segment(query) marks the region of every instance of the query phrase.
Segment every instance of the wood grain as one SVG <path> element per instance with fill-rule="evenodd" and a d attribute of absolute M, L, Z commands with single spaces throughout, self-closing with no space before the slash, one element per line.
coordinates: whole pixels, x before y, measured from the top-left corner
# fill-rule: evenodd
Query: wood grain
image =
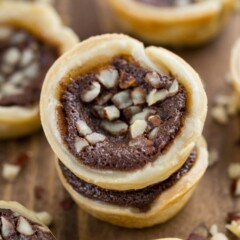
<path fill-rule="evenodd" d="M 58 240 L 64 240 L 68 239 L 75 240 L 101 240 L 112 239 L 125 240 L 136 239 L 140 240 L 155 239 L 161 237 L 175 237 L 186 238 L 194 228 L 203 223 L 208 226 L 217 223 L 223 231 L 227 212 L 240 208 L 240 201 L 231 197 L 229 191 L 230 182 L 227 175 L 227 167 L 231 161 L 239 161 L 240 146 L 235 143 L 240 137 L 240 117 L 235 117 L 225 126 L 219 126 L 208 116 L 204 133 L 207 138 L 210 149 L 217 149 L 220 155 L 218 164 L 208 170 L 191 200 L 179 215 L 165 224 L 142 230 L 130 230 L 113 226 L 95 219 L 75 206 L 58 180 L 53 160 L 54 156 L 42 132 L 26 138 L 0 143 L 0 171 L 4 162 L 12 162 L 18 154 L 28 151 L 31 157 L 14 183 L 8 183 L 0 177 L 0 199 L 15 200 L 36 211 L 47 210 L 54 218 L 54 223 L 51 228 Z M 230 50 L 234 42 L 240 35 L 240 15 L 235 14 L 225 29 L 216 40 L 201 48 L 185 50 L 173 50 L 189 62 L 199 73 L 204 81 L 209 100 L 209 109 L 213 106 L 214 97 L 220 93 L 227 93 L 231 91 L 224 80 L 229 68 L 229 62 Z M 55 6 L 62 16 L 65 22 L 69 24 L 79 35 L 82 40 L 88 37 L 109 31 L 118 31 L 111 25 L 108 13 L 101 4 L 101 0 L 55 0 Z"/>

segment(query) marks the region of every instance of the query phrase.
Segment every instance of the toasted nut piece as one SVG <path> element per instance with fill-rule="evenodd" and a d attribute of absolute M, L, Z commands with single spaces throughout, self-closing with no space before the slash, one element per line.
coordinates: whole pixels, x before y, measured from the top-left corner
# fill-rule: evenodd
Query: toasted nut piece
<path fill-rule="evenodd" d="M 152 129 L 150 133 L 148 134 L 148 138 L 151 139 L 153 139 L 157 137 L 159 131 L 159 127 L 155 127 L 157 128 Z"/>
<path fill-rule="evenodd" d="M 13 31 L 10 27 L 6 27 L 2 26 L 0 28 L 0 40 L 4 40 L 10 37 Z"/>
<path fill-rule="evenodd" d="M 154 89 L 148 94 L 147 98 L 147 102 L 149 106 L 150 106 L 160 101 L 162 101 L 166 99 L 168 97 L 169 93 L 166 89 L 163 89 L 158 91 L 155 89 Z"/>
<path fill-rule="evenodd" d="M 123 91 L 122 91 L 118 93 L 113 96 L 112 101 L 117 108 L 119 109 L 123 109 L 132 105 L 132 100 L 130 94 L 131 93 L 127 90 Z"/>
<path fill-rule="evenodd" d="M 94 106 L 94 109 L 97 113 L 102 119 L 106 119 L 111 120 L 111 121 L 119 118 L 120 116 L 120 112 L 117 107 L 113 105 L 104 107 L 100 106 L 96 105 L 98 106 Z"/>
<path fill-rule="evenodd" d="M 177 80 L 174 80 L 169 89 L 169 95 L 172 96 L 176 94 L 179 90 L 179 85 Z"/>
<path fill-rule="evenodd" d="M 4 63 L 6 63 L 10 65 L 14 65 L 18 63 L 19 62 L 21 57 L 21 52 L 17 49 L 19 48 L 12 47 L 10 48 L 4 53 L 3 58 Z"/>
<path fill-rule="evenodd" d="M 0 92 L 4 95 L 12 95 L 20 93 L 20 92 L 23 90 L 17 87 L 17 86 L 12 84 L 9 82 L 5 84 L 4 83 L 0 90 Z"/>
<path fill-rule="evenodd" d="M 212 110 L 211 114 L 214 119 L 219 123 L 222 124 L 226 124 L 228 121 L 228 117 L 226 109 L 222 106 L 219 105 L 219 106 L 214 107 Z"/>
<path fill-rule="evenodd" d="M 133 116 L 130 121 L 131 124 L 135 122 L 137 120 L 146 120 L 147 118 L 151 113 L 152 112 L 151 109 L 145 108 L 144 107 L 143 111 L 138 113 L 134 115 Z"/>
<path fill-rule="evenodd" d="M 140 106 L 129 106 L 131 107 L 126 107 L 128 108 L 123 109 L 123 113 L 126 119 L 129 119 L 127 120 L 131 119 L 132 116 L 140 112 L 142 111 L 140 110 L 142 110 Z"/>
<path fill-rule="evenodd" d="M 80 135 L 85 136 L 92 133 L 92 131 L 90 127 L 88 126 L 86 122 L 82 120 L 78 120 L 76 123 L 76 127 Z"/>
<path fill-rule="evenodd" d="M 31 225 L 24 217 L 20 216 L 17 224 L 17 230 L 18 232 L 23 234 L 29 236 L 34 234 L 34 232 Z"/>
<path fill-rule="evenodd" d="M 240 163 L 231 163 L 228 168 L 228 174 L 229 178 L 234 179 L 240 178 Z"/>
<path fill-rule="evenodd" d="M 106 121 L 102 121 L 100 126 L 106 131 L 113 135 L 120 135 L 127 132 L 128 128 L 128 126 L 125 122 L 118 120 L 114 122 Z"/>
<path fill-rule="evenodd" d="M 237 179 L 233 180 L 231 188 L 231 191 L 232 195 L 237 197 L 240 196 L 240 179 Z"/>
<path fill-rule="evenodd" d="M 144 120 L 136 120 L 130 127 L 130 131 L 132 139 L 133 138 L 135 138 L 143 134 L 145 131 L 147 127 L 147 122 Z"/>
<path fill-rule="evenodd" d="M 120 112 L 118 108 L 115 107 L 117 106 L 111 105 L 113 106 L 108 106 L 103 109 L 103 114 L 105 118 L 111 121 L 119 118 L 120 116 Z"/>
<path fill-rule="evenodd" d="M 212 236 L 211 240 L 228 240 L 228 239 L 224 234 L 219 232 L 218 229 L 217 224 L 216 226 L 215 224 L 211 226 L 210 231 L 210 232 Z"/>
<path fill-rule="evenodd" d="M 209 156 L 208 167 L 212 167 L 213 166 L 218 162 L 219 158 L 219 154 L 217 150 L 216 149 L 212 149 L 210 150 L 209 151 Z"/>
<path fill-rule="evenodd" d="M 113 68 L 108 68 L 106 69 L 102 69 L 97 77 L 98 79 L 104 86 L 105 87 L 109 89 L 114 87 L 117 86 L 118 82 L 119 75 L 117 70 Z"/>
<path fill-rule="evenodd" d="M 109 93 L 105 94 L 101 96 L 100 96 L 96 99 L 96 103 L 99 105 L 102 105 L 106 103 L 112 98 L 113 94 L 112 93 Z"/>
<path fill-rule="evenodd" d="M 29 48 L 25 49 L 22 53 L 22 54 L 20 62 L 20 66 L 24 67 L 25 66 L 31 63 L 35 57 L 35 53 L 34 52 L 31 48 Z"/>
<path fill-rule="evenodd" d="M 23 83 L 25 77 L 21 71 L 20 71 L 18 72 L 17 72 L 11 75 L 8 80 L 12 84 L 18 85 Z"/>
<path fill-rule="evenodd" d="M 94 100 L 99 94 L 101 90 L 101 85 L 97 82 L 93 82 L 91 86 L 90 85 L 90 89 L 83 93 L 81 97 L 82 101 L 86 102 L 90 102 Z"/>
<path fill-rule="evenodd" d="M 18 175 L 21 169 L 21 167 L 20 166 L 6 163 L 3 166 L 3 170 L 2 175 L 4 179 L 8 181 L 12 181 L 15 180 L 15 179 Z"/>
<path fill-rule="evenodd" d="M 144 147 L 142 146 L 146 147 L 144 146 L 148 147 L 152 147 L 153 146 L 153 142 L 150 140 L 146 138 L 142 135 L 143 136 L 140 136 L 131 140 L 130 139 L 129 146 L 132 147 L 139 146 Z"/>
<path fill-rule="evenodd" d="M 146 92 L 143 88 L 139 87 L 135 88 L 131 93 L 131 95 L 134 105 L 142 104 L 146 102 Z"/>
<path fill-rule="evenodd" d="M 148 122 L 151 128 L 152 127 L 153 129 L 153 127 L 157 127 L 160 126 L 161 122 L 161 119 L 159 115 L 153 115 L 148 117 Z"/>
<path fill-rule="evenodd" d="M 52 223 L 53 219 L 51 215 L 47 212 L 45 211 L 41 211 L 43 212 L 36 212 L 35 214 L 37 217 L 43 224 L 48 226 Z"/>
<path fill-rule="evenodd" d="M 78 153 L 82 151 L 83 149 L 89 145 L 87 141 L 85 139 L 78 137 L 76 137 L 75 140 L 75 145 L 74 143 L 75 148 Z"/>
<path fill-rule="evenodd" d="M 95 132 L 91 134 L 86 136 L 86 140 L 90 143 L 94 145 L 95 144 L 99 142 L 103 142 L 106 138 L 107 137 L 103 135 Z"/>
<path fill-rule="evenodd" d="M 36 77 L 38 74 L 40 67 L 38 63 L 32 63 L 32 64 L 25 68 L 24 73 L 27 77 L 32 78 Z"/>
<path fill-rule="evenodd" d="M 125 72 L 121 72 L 120 78 L 119 81 L 119 86 L 121 89 L 125 89 L 136 86 L 137 85 L 137 81 L 134 77 L 130 76 L 126 73 Z"/>
<path fill-rule="evenodd" d="M 150 72 L 146 74 L 145 79 L 148 83 L 150 83 L 152 87 L 156 88 L 160 88 L 161 86 L 160 77 L 157 72 Z"/>
<path fill-rule="evenodd" d="M 1 235 L 5 238 L 6 238 L 14 231 L 14 227 L 6 218 L 2 217 L 1 218 Z"/>
<path fill-rule="evenodd" d="M 233 233 L 236 237 L 240 238 L 240 222 L 239 220 L 237 221 L 232 221 L 231 224 L 227 224 L 226 227 L 229 231 Z"/>

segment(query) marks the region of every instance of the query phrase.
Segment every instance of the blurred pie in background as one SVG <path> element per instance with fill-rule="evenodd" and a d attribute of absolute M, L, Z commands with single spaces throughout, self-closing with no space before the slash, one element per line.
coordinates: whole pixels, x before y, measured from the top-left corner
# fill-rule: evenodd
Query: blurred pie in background
<path fill-rule="evenodd" d="M 30 133 L 40 128 L 40 123 L 38 105 L 42 83 L 48 70 L 54 62 L 61 54 L 75 45 L 78 39 L 74 33 L 70 29 L 63 26 L 60 19 L 57 14 L 50 6 L 46 5 L 32 3 L 14 2 L 0 2 L 0 139 L 3 139 L 22 136 Z"/>
<path fill-rule="evenodd" d="M 236 4 L 236 0 L 165 0 L 107 0 L 108 5 L 113 12 L 112 14 L 121 30 L 143 40 L 147 43 L 162 44 L 172 46 L 194 46 L 202 44 L 210 40 L 216 36 L 225 24 L 232 12 Z"/>

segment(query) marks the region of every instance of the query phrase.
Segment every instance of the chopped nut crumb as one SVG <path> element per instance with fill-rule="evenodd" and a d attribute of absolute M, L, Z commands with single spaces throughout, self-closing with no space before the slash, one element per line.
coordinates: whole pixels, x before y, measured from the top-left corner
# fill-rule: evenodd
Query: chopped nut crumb
<path fill-rule="evenodd" d="M 210 230 L 211 236 L 212 234 L 211 240 L 228 240 L 228 238 L 224 234 L 219 232 L 218 229 L 217 224 L 216 226 L 215 224 L 211 226 Z"/>
<path fill-rule="evenodd" d="M 6 162 L 3 166 L 2 175 L 4 179 L 8 181 L 12 181 L 15 180 L 15 179 L 18 175 L 21 169 L 21 167 L 20 166 L 7 163 Z"/>
<path fill-rule="evenodd" d="M 217 150 L 213 149 L 209 151 L 209 158 L 208 167 L 211 167 L 217 163 L 219 159 L 219 155 Z"/>
<path fill-rule="evenodd" d="M 228 121 L 228 117 L 227 112 L 225 108 L 223 106 L 219 105 L 220 106 L 216 106 L 213 108 L 211 113 L 213 118 L 219 123 L 222 124 L 226 124 Z"/>
<path fill-rule="evenodd" d="M 231 163 L 228 168 L 228 174 L 229 178 L 234 179 L 240 178 L 240 163 Z"/>
<path fill-rule="evenodd" d="M 239 220 L 237 221 L 232 221 L 231 224 L 227 224 L 226 227 L 226 228 L 236 236 L 239 238 L 240 238 L 240 222 Z"/>

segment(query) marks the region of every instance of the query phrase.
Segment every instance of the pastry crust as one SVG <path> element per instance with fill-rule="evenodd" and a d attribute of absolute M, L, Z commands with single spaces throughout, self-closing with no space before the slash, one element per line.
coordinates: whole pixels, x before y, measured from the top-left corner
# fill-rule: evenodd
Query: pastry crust
<path fill-rule="evenodd" d="M 238 94 L 239 96 L 240 94 L 240 39 L 238 39 L 234 46 L 232 50 L 231 57 L 230 67 L 231 77 L 232 82 L 234 87 Z"/>
<path fill-rule="evenodd" d="M 68 50 L 78 42 L 78 39 L 72 30 L 62 25 L 62 23 L 59 17 L 52 7 L 45 4 L 35 3 L 13 2 L 0 2 L 0 25 L 9 25 L 25 29 L 27 30 L 40 39 L 58 48 L 60 53 L 61 54 Z M 41 125 L 40 123 L 39 108 L 38 103 L 37 105 L 28 107 L 14 106 L 8 107 L 0 106 L 0 139 L 5 139 L 23 136 L 33 132 L 39 129 Z"/>
<path fill-rule="evenodd" d="M 67 53 L 62 56 L 53 66 L 47 74 L 43 87 L 40 104 L 42 124 L 47 138 L 53 150 L 60 160 L 78 177 L 88 182 L 104 188 L 120 190 L 139 189 L 163 180 L 167 178 L 174 172 L 181 167 L 191 152 L 201 135 L 206 115 L 207 107 L 207 98 L 200 79 L 197 73 L 184 61 L 174 54 L 162 48 L 151 47 L 144 49 L 143 44 L 136 40 L 124 35 L 112 34 L 105 35 L 91 38 L 83 42 Z M 187 108 L 186 113 L 181 130 L 174 140 L 166 153 L 162 154 L 152 163 L 148 164 L 142 168 L 131 172 L 93 169 L 84 165 L 75 157 L 71 154 L 58 129 L 57 123 L 58 117 L 55 109 L 60 106 L 58 88 L 60 83 L 71 81 L 76 76 L 93 68 L 99 64 L 107 62 L 113 57 L 124 54 L 130 55 L 143 66 L 162 72 L 169 72 L 177 77 L 179 82 L 185 87 L 187 94 Z"/>
<path fill-rule="evenodd" d="M 59 175 L 62 183 L 67 190 L 71 195 L 77 204 L 86 211 L 91 214 L 95 217 L 113 224 L 125 227 L 134 228 L 138 228 L 149 227 L 156 224 L 162 223 L 168 220 L 177 214 L 182 208 L 186 203 L 192 194 L 197 185 L 199 181 L 203 175 L 208 165 L 208 154 L 205 141 L 202 138 L 197 145 L 197 159 L 194 165 L 188 173 L 184 176 L 173 186 L 169 189 L 165 190 L 154 202 L 150 210 L 143 213 L 137 212 L 130 208 L 122 207 L 104 203 L 99 201 L 95 201 L 87 198 L 83 196 L 78 193 L 68 184 L 61 171 L 59 167 L 58 161 L 56 158 L 56 163 Z"/>
<path fill-rule="evenodd" d="M 134 35 L 149 43 L 170 45 L 173 46 L 192 46 L 201 44 L 206 42 L 213 38 L 221 29 L 224 25 L 235 5 L 235 0 L 221 0 L 217 1 L 213 0 L 203 0 L 185 7 L 159 7 L 148 4 L 141 3 L 134 0 L 107 0 L 107 2 L 113 11 L 117 22 L 123 31 Z"/>
<path fill-rule="evenodd" d="M 47 231 L 51 233 L 50 229 L 46 226 L 36 217 L 35 213 L 26 208 L 17 202 L 11 201 L 0 201 L 0 209 L 8 209 L 18 213 L 22 216 L 29 220 L 42 226 Z"/>

